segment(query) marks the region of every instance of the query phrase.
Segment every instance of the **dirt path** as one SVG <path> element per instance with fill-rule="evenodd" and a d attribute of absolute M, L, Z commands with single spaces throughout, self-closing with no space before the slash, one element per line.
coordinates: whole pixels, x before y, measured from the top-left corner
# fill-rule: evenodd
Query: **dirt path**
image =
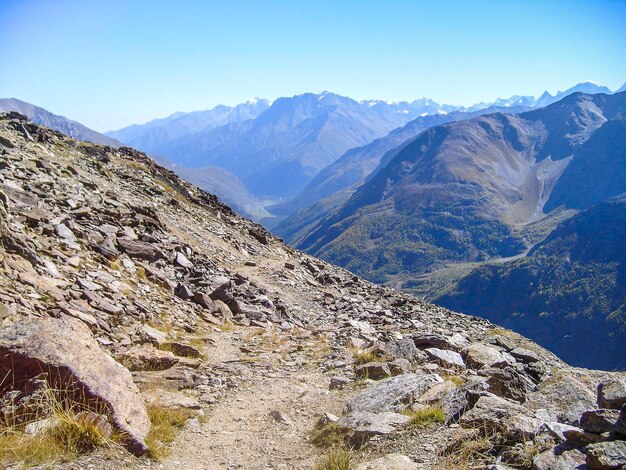
<path fill-rule="evenodd" d="M 294 344 L 281 342 L 280 346 L 274 345 L 276 352 L 264 351 L 272 346 L 270 338 L 266 339 L 259 335 L 256 342 L 258 349 L 252 355 L 240 352 L 239 347 L 246 343 L 246 333 L 220 334 L 209 360 L 215 367 L 243 367 L 242 374 L 247 376 L 241 385 L 233 389 L 218 403 L 204 410 L 205 416 L 200 422 L 186 428 L 172 446 L 172 454 L 161 464 L 164 469 L 252 469 L 310 469 L 321 452 L 307 441 L 308 434 L 319 416 L 324 412 L 340 413 L 343 403 L 338 392 L 328 392 L 329 379 L 316 370 L 294 367 L 291 361 L 288 366 L 266 368 L 262 364 L 276 361 L 278 351 L 295 350 Z M 274 411 L 281 412 L 286 418 L 286 423 L 269 415 Z"/>

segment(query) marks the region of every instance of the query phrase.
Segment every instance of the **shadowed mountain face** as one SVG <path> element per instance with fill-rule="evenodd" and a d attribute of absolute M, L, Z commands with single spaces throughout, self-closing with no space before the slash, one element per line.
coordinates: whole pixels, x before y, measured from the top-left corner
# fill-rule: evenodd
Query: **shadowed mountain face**
<path fill-rule="evenodd" d="M 106 132 L 109 136 L 117 139 L 131 146 L 153 154 L 163 155 L 161 149 L 173 141 L 182 137 L 203 132 L 230 123 L 253 119 L 268 108 L 271 104 L 266 100 L 254 99 L 233 107 L 221 105 L 209 110 L 186 113 L 179 112 L 162 119 L 156 119 L 141 125 L 134 125 L 115 131 Z"/>
<path fill-rule="evenodd" d="M 483 317 L 527 335 L 540 344 L 546 346 L 568 362 L 579 366 L 626 370 L 626 233 L 626 195 L 598 204 L 562 223 L 543 241 L 533 248 L 527 256 L 521 259 L 501 264 L 489 264 L 479 267 L 460 280 L 452 291 L 436 299 L 439 304 Z"/>
<path fill-rule="evenodd" d="M 56 115 L 44 109 L 17 99 L 12 98 L 8 99 L 0 99 L 0 112 L 5 112 L 14 111 L 27 116 L 31 120 L 40 125 L 45 126 L 63 133 L 78 140 L 116 147 L 119 147 L 123 145 L 120 141 L 94 131 L 79 123 L 66 118 L 62 116 Z"/>
<path fill-rule="evenodd" d="M 297 246 L 379 282 L 389 281 L 390 276 L 403 272 L 420 273 L 439 267 L 440 263 L 478 261 L 493 257 L 506 257 L 524 253 L 527 243 L 514 228 L 539 220 L 556 184 L 558 189 L 549 207 L 553 209 L 557 205 L 580 208 L 562 197 L 572 191 L 566 181 L 575 181 L 577 172 L 585 172 L 594 149 L 608 144 L 606 140 L 620 134 L 621 113 L 626 109 L 626 95 L 594 95 L 574 94 L 549 107 L 517 115 L 493 114 L 429 129 L 401 149 L 390 162 L 359 188 L 343 206 L 316 226 Z M 596 199 L 624 192 L 618 180 L 602 189 L 590 187 L 584 198 Z M 617 141 L 613 158 L 620 158 L 620 147 Z M 613 168 L 608 161 L 605 168 Z"/>

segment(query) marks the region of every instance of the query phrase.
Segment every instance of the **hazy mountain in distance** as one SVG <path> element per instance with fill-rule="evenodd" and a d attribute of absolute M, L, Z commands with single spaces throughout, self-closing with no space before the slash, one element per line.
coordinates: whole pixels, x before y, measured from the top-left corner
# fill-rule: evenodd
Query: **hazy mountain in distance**
<path fill-rule="evenodd" d="M 254 98 L 245 103 L 240 104 L 234 107 L 219 105 L 209 110 L 189 112 L 190 113 L 177 112 L 165 118 L 156 119 L 144 124 L 130 126 L 119 130 L 107 132 L 107 135 L 123 142 L 128 145 L 148 153 L 163 155 L 162 148 L 171 142 L 182 137 L 191 135 L 233 122 L 238 122 L 254 118 L 267 109 L 270 104 L 268 100 Z"/>
<path fill-rule="evenodd" d="M 184 168 L 174 166 L 172 170 L 181 177 L 186 180 L 204 190 L 209 191 L 217 196 L 223 202 L 231 206 L 239 213 L 257 219 L 261 219 L 270 215 L 263 207 L 263 203 L 249 193 L 239 178 L 225 170 L 218 167 Z"/>
<path fill-rule="evenodd" d="M 516 229 L 541 217 L 546 203 L 552 208 L 551 193 L 570 164 L 573 171 L 593 154 L 587 149 L 604 145 L 605 129 L 594 139 L 595 133 L 606 124 L 606 134 L 616 139 L 611 130 L 615 124 L 606 122 L 626 111 L 626 94 L 610 95 L 589 95 L 576 93 L 548 107 L 516 115 L 497 113 L 431 128 L 402 148 L 389 163 L 364 184 L 336 211 L 313 227 L 296 245 L 377 282 L 385 282 L 398 273 L 422 273 L 448 262 L 465 262 L 522 254 L 527 248 L 527 242 Z M 602 193 L 602 197 L 625 191 L 616 184 L 608 193 L 604 186 L 589 189 L 585 197 L 591 198 L 593 193 Z M 621 170 L 619 166 L 608 177 L 617 179 Z M 611 168 L 609 162 L 602 167 Z"/>
<path fill-rule="evenodd" d="M 118 147 L 123 145 L 120 141 L 97 132 L 88 128 L 80 123 L 59 115 L 54 114 L 42 108 L 15 98 L 0 99 L 0 112 L 5 112 L 14 111 L 27 116 L 29 119 L 38 124 L 58 131 L 75 139 L 114 147 Z"/>
<path fill-rule="evenodd" d="M 383 102 L 357 102 L 349 98 L 326 92 L 318 94 L 308 93 L 287 98 L 279 98 L 265 111 L 256 118 L 241 122 L 232 123 L 203 132 L 181 138 L 163 147 L 158 151 L 183 167 L 220 166 L 241 178 L 250 192 L 258 196 L 289 197 L 298 193 L 323 168 L 336 160 L 348 149 L 366 144 L 413 119 L 422 112 L 423 108 L 413 108 L 409 105 Z"/>

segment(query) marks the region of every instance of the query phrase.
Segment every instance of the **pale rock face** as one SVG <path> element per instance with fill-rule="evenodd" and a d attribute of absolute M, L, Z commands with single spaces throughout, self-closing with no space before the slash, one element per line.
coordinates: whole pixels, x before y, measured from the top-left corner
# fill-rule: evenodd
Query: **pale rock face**
<path fill-rule="evenodd" d="M 118 363 L 99 347 L 88 328 L 80 321 L 67 316 L 60 319 L 44 318 L 34 318 L 26 319 L 0 330 L 0 366 L 4 377 L 12 370 L 24 378 L 35 375 L 43 369 L 50 371 L 50 376 L 60 381 L 59 385 L 62 389 L 63 384 L 72 384 L 82 390 L 85 395 L 94 399 L 105 407 L 114 426 L 129 435 L 128 446 L 134 453 L 141 454 L 146 451 L 144 440 L 147 435 L 150 425 L 143 401 L 129 371 Z"/>

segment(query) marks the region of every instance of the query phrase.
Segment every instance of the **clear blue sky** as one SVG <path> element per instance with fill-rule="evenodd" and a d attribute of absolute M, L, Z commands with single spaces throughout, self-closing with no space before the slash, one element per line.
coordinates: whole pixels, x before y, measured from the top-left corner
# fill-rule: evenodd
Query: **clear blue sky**
<path fill-rule="evenodd" d="M 441 102 L 466 105 L 516 94 L 538 95 L 546 89 L 553 93 L 585 80 L 593 80 L 616 90 L 626 81 L 626 1 L 431 1 L 232 1 L 0 0 L 0 97 L 16 97 L 77 120 L 97 130 L 104 131 L 182 111 L 205 109 L 221 104 L 235 104 L 256 96 L 272 99 L 312 91 L 328 90 L 358 99 L 377 98 L 407 101 L 424 95 Z"/>

